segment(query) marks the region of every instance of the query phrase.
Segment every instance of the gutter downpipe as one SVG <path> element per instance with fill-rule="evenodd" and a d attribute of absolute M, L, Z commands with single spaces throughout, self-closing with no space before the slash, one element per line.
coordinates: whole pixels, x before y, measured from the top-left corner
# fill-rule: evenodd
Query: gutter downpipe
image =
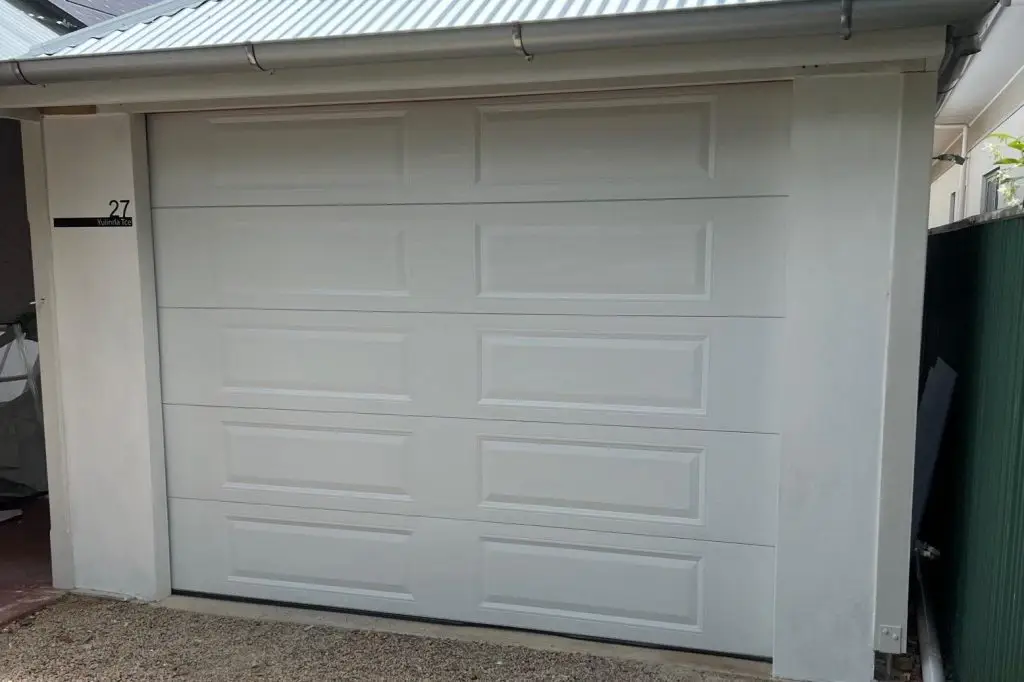
<path fill-rule="evenodd" d="M 968 137 L 970 126 L 965 124 L 961 130 L 961 157 L 966 160 L 960 167 L 959 187 L 960 197 L 957 213 L 958 220 L 963 220 L 966 216 L 966 204 L 968 185 L 968 165 L 970 162 L 969 156 Z"/>
<path fill-rule="evenodd" d="M 569 51 L 690 42 L 833 34 L 840 40 L 841 18 L 840 5 L 833 0 L 781 0 L 771 3 L 580 19 L 333 38 L 298 40 L 112 54 L 91 54 L 46 58 L 44 54 L 0 63 L 0 85 L 41 85 L 64 82 L 149 77 L 304 68 L 375 62 L 498 56 L 543 55 Z M 858 31 L 910 28 L 972 21 L 989 0 L 855 0 L 853 7 Z"/>
<path fill-rule="evenodd" d="M 938 108 L 941 110 L 956 84 L 970 67 L 975 55 L 980 52 L 989 34 L 1012 0 L 996 0 L 994 7 L 986 16 L 975 21 L 959 34 L 951 30 L 948 40 L 948 50 L 943 66 L 939 69 L 943 87 L 940 86 Z"/>
<path fill-rule="evenodd" d="M 917 614 L 919 644 L 922 664 L 922 676 L 923 682 L 946 682 L 939 642 L 936 630 L 933 610 L 929 601 L 923 578 L 922 565 L 922 557 L 918 551 L 914 558 L 917 581 L 919 588 L 919 596 Z"/>
<path fill-rule="evenodd" d="M 970 66 L 976 54 L 980 52 L 989 33 L 1002 14 L 1013 0 L 1000 0 L 986 18 L 976 23 L 972 35 L 962 36 L 950 36 L 946 62 L 940 70 L 940 76 L 938 110 L 941 110 L 953 88 Z M 969 143 L 968 139 L 970 124 L 954 125 L 936 125 L 940 129 L 960 129 L 961 148 L 960 155 L 965 161 L 959 168 L 958 199 L 955 218 L 959 221 L 968 217 L 966 204 L 968 184 Z"/>

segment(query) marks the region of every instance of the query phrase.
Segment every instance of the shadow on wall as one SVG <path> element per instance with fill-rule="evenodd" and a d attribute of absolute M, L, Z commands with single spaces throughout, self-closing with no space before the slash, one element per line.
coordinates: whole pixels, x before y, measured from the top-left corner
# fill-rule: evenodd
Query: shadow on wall
<path fill-rule="evenodd" d="M 33 285 L 30 237 L 26 208 L 20 125 L 16 120 L 0 119 L 0 511 L 8 506 L 4 502 L 21 495 L 21 490 L 26 487 L 33 493 L 45 491 L 47 485 L 41 414 L 41 405 L 25 381 L 10 381 L 10 377 L 38 376 L 36 341 L 26 340 L 19 345 L 14 342 L 8 325 L 30 311 L 33 298 Z"/>
<path fill-rule="evenodd" d="M 0 325 L 12 321 L 18 316 L 28 311 L 33 297 L 33 283 L 30 240 L 26 208 L 20 125 L 16 120 L 0 119 Z"/>

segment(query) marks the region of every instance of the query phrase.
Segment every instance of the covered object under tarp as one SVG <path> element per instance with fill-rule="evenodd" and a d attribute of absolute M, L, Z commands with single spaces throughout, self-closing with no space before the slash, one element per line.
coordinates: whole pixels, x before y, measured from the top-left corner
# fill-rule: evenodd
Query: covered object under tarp
<path fill-rule="evenodd" d="M 44 440 L 38 391 L 39 381 L 38 349 L 34 336 L 34 321 L 22 319 L 11 325 L 0 325 L 0 497 L 24 495 L 45 492 L 47 487 Z"/>

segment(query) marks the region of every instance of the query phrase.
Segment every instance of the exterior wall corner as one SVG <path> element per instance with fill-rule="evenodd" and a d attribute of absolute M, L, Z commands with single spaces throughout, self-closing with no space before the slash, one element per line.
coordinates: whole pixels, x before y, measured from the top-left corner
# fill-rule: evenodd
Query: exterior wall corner
<path fill-rule="evenodd" d="M 929 108 L 934 104 L 934 73 L 801 77 L 794 82 L 793 161 L 788 262 L 783 439 L 777 558 L 774 673 L 781 677 L 806 680 L 873 680 L 877 599 L 891 600 L 886 616 L 906 632 L 910 508 L 913 477 L 913 432 L 916 410 L 917 358 L 927 205 L 927 164 L 931 126 Z M 880 531 L 878 510 L 887 516 Z"/>
<path fill-rule="evenodd" d="M 49 215 L 60 226 L 52 229 L 54 311 L 66 458 L 66 479 L 75 589 L 153 600 L 170 594 L 167 511 L 156 331 L 155 289 L 144 117 L 136 115 L 49 116 L 43 120 Z"/>

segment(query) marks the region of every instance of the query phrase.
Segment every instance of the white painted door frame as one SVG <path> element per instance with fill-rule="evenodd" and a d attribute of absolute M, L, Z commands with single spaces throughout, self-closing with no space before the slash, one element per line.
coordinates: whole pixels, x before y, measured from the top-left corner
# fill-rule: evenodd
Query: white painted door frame
<path fill-rule="evenodd" d="M 41 121 L 23 120 L 21 124 L 27 206 L 32 249 L 32 260 L 38 331 L 46 458 L 49 485 L 51 562 L 53 585 L 59 589 L 71 589 L 75 586 L 71 536 L 70 511 L 66 452 L 63 429 L 63 414 L 60 365 L 53 271 L 51 219 L 49 213 L 43 130 Z"/>

